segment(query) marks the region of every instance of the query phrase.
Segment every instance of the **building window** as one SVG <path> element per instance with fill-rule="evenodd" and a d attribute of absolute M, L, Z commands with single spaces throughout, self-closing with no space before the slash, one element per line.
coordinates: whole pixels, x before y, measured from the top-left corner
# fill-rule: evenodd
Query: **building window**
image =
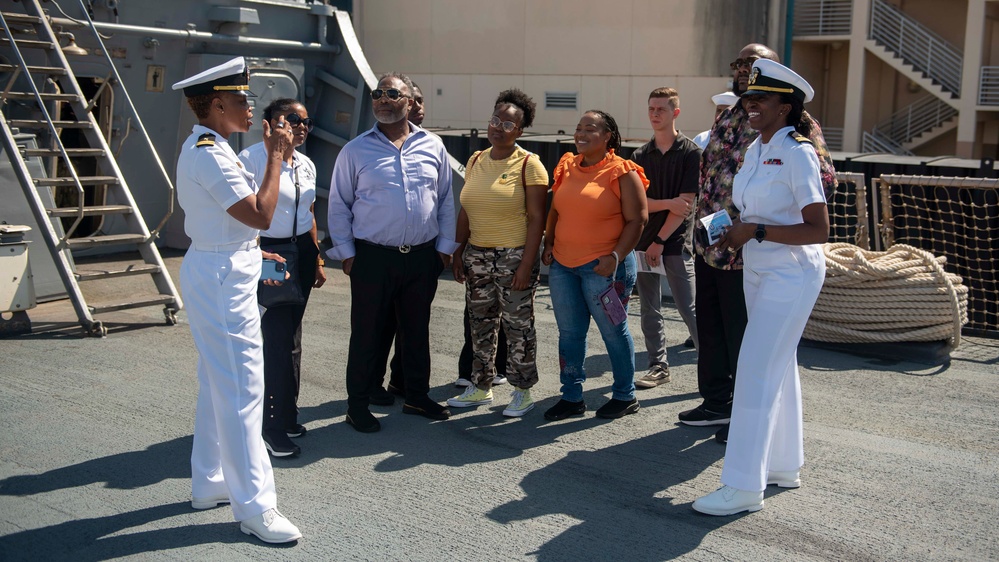
<path fill-rule="evenodd" d="M 578 92 L 549 92 L 545 91 L 545 109 L 568 110 L 578 110 Z"/>

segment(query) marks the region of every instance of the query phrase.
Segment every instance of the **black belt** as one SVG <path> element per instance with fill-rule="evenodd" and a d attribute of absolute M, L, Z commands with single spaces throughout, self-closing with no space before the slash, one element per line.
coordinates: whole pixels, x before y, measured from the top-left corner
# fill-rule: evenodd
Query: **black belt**
<path fill-rule="evenodd" d="M 406 245 L 396 246 L 377 244 L 365 240 L 357 239 L 354 242 L 364 245 L 377 248 L 394 251 L 405 254 L 415 251 L 422 250 L 428 248 L 434 247 L 436 240 L 431 240 L 427 242 L 415 245 Z"/>
<path fill-rule="evenodd" d="M 300 235 L 296 237 L 282 238 L 273 238 L 261 236 L 260 239 L 260 243 L 263 245 L 277 245 L 295 242 L 299 239 L 305 237 L 307 233 L 306 234 Z M 311 241 L 311 234 L 309 238 Z"/>

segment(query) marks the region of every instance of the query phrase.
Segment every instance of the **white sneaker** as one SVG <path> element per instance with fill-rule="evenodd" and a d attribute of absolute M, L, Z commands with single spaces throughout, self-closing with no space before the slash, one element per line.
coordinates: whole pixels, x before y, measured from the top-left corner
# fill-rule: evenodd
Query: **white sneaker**
<path fill-rule="evenodd" d="M 799 475 L 799 471 L 769 471 L 767 474 L 767 485 L 776 485 L 782 488 L 799 488 L 801 484 Z"/>
<path fill-rule="evenodd" d="M 744 511 L 753 512 L 761 510 L 764 506 L 763 492 L 757 492 L 741 490 L 725 485 L 712 493 L 695 500 L 692 505 L 693 509 L 704 514 L 719 516 L 733 515 Z"/>
<path fill-rule="evenodd" d="M 506 383 L 507 385 L 508 381 L 507 377 L 503 375 L 498 374 L 494 377 L 493 382 L 493 386 L 501 385 Z"/>
<path fill-rule="evenodd" d="M 515 388 L 511 393 L 512 399 L 508 407 L 502 411 L 502 415 L 509 417 L 518 417 L 522 416 L 534 408 L 535 404 L 531 396 L 530 389 Z"/>
<path fill-rule="evenodd" d="M 464 387 L 470 387 L 474 385 L 471 380 L 459 377 L 455 382 L 454 386 L 459 388 Z"/>
<path fill-rule="evenodd" d="M 192 495 L 191 505 L 193 509 L 200 510 L 211 509 L 223 504 L 227 504 L 231 502 L 227 492 L 216 496 L 200 498 L 194 497 Z"/>
<path fill-rule="evenodd" d="M 491 389 L 485 390 L 480 389 L 474 386 L 466 387 L 464 392 L 458 397 L 452 398 L 447 401 L 448 405 L 457 408 L 489 404 L 493 402 L 493 395 Z"/>
<path fill-rule="evenodd" d="M 240 529 L 244 534 L 253 535 L 266 543 L 284 543 L 301 539 L 302 535 L 298 528 L 279 512 L 276 508 L 272 508 L 259 515 L 240 522 Z"/>

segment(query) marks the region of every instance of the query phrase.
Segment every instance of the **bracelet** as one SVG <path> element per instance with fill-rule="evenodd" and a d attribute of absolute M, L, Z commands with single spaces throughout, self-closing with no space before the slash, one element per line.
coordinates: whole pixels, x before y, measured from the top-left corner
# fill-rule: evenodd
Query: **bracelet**
<path fill-rule="evenodd" d="M 321 258 L 317 257 L 317 266 L 322 267 L 325 265 L 325 261 Z"/>

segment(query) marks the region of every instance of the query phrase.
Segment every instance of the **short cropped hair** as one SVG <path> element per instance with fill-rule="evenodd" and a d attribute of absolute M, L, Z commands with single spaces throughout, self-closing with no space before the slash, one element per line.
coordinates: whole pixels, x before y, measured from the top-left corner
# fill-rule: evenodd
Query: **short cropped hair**
<path fill-rule="evenodd" d="M 380 76 L 378 81 L 379 83 L 388 78 L 395 78 L 403 82 L 406 86 L 408 90 L 408 97 L 413 97 L 414 93 L 414 84 L 410 78 L 406 75 L 399 72 L 388 72 Z"/>
<path fill-rule="evenodd" d="M 656 98 L 667 98 L 669 103 L 674 110 L 680 107 L 679 95 L 677 89 L 666 87 L 661 87 L 653 90 L 649 95 L 649 100 Z"/>
<path fill-rule="evenodd" d="M 220 97 L 220 93 L 208 93 L 186 98 L 188 104 L 198 119 L 206 119 L 210 114 L 211 104 L 214 99 Z"/>

